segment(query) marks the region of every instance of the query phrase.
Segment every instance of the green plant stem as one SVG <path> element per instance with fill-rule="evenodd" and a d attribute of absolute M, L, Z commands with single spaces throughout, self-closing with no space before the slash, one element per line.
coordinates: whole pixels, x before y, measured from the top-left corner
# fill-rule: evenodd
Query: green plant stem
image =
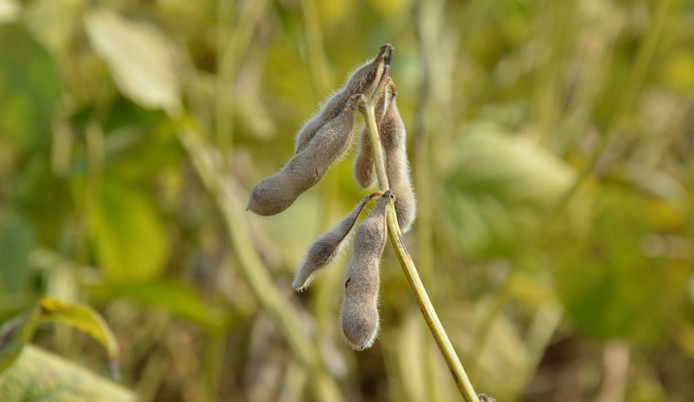
<path fill-rule="evenodd" d="M 387 215 L 387 221 L 389 237 L 405 275 L 426 322 L 451 372 L 457 386 L 465 401 L 470 402 L 478 401 L 478 398 L 470 381 L 437 315 L 419 276 L 417 269 L 405 246 L 393 204 L 391 203 L 388 208 Z M 375 120 L 375 100 L 378 99 L 378 95 L 382 89 L 382 84 L 361 110 L 364 115 L 369 133 L 373 151 L 380 191 L 385 191 L 389 188 L 386 174 L 385 163 L 379 135 Z"/>
<path fill-rule="evenodd" d="M 380 141 L 378 130 L 375 119 L 375 102 L 367 102 L 365 113 L 364 115 L 369 133 L 371 144 L 373 149 L 374 159 L 379 187 L 381 191 L 385 191 L 389 189 L 389 185 L 385 167 L 385 163 Z"/>

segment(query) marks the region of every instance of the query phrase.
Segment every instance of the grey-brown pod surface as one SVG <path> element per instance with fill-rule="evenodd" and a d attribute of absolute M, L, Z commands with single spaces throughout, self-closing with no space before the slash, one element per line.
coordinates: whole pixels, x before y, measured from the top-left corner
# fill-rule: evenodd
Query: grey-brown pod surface
<path fill-rule="evenodd" d="M 393 49 L 391 45 L 387 44 L 380 48 L 379 52 L 375 58 L 355 70 L 346 81 L 343 87 L 331 96 L 322 106 L 317 114 L 306 122 L 297 134 L 295 142 L 295 153 L 298 153 L 308 145 L 323 125 L 332 120 L 345 106 L 348 101 L 353 95 L 360 94 L 368 96 L 374 91 L 382 77 L 385 70 L 385 66 L 389 64 L 393 56 Z"/>
<path fill-rule="evenodd" d="M 370 139 L 368 127 L 364 127 L 361 133 L 359 153 L 355 159 L 353 168 L 355 179 L 360 188 L 365 189 L 371 187 L 376 181 L 375 165 L 373 152 Z M 384 90 L 377 102 L 375 106 L 375 117 L 377 126 L 380 126 L 386 110 L 387 95 L 387 91 Z"/>
<path fill-rule="evenodd" d="M 354 114 L 358 107 L 358 102 L 361 95 L 354 95 L 336 116 L 321 127 L 316 133 L 313 139 L 282 168 L 278 173 L 263 180 L 252 190 L 248 202 L 247 209 L 264 216 L 273 215 L 283 211 L 291 205 L 299 195 L 319 182 L 333 162 L 340 158 L 348 150 L 351 140 L 354 121 Z"/>
<path fill-rule="evenodd" d="M 372 346 L 379 330 L 378 295 L 380 285 L 379 266 L 381 256 L 384 250 L 387 237 L 386 214 L 386 207 L 392 199 L 392 192 L 388 191 L 380 199 L 378 205 L 364 221 L 359 226 L 355 235 L 354 244 L 354 252 L 345 275 L 344 286 L 344 295 L 341 316 L 341 325 L 345 338 L 354 350 L 363 350 Z"/>
<path fill-rule="evenodd" d="M 309 285 L 315 272 L 325 267 L 334 261 L 341 251 L 349 234 L 355 226 L 361 212 L 367 204 L 377 193 L 374 193 L 369 195 L 348 215 L 332 229 L 318 238 L 310 247 L 300 267 L 297 272 L 293 281 L 292 286 L 295 291 L 304 291 Z"/>
<path fill-rule="evenodd" d="M 379 131 L 385 155 L 386 165 L 386 172 L 390 188 L 396 196 L 394 207 L 396 211 L 399 225 L 403 233 L 409 231 L 416 215 L 416 200 L 410 177 L 410 172 L 406 149 L 406 133 L 404 124 L 396 105 L 396 90 L 392 85 L 392 97 L 384 117 Z"/>

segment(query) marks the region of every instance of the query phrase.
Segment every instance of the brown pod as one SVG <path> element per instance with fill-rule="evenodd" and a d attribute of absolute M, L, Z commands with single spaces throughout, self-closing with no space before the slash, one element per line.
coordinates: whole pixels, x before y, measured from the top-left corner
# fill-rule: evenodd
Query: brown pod
<path fill-rule="evenodd" d="M 292 286 L 295 291 L 302 291 L 306 289 L 312 280 L 314 273 L 332 263 L 341 251 L 349 234 L 355 226 L 361 212 L 369 201 L 378 193 L 372 193 L 365 198 L 353 211 L 331 230 L 321 236 L 312 244 L 295 276 Z"/>
<path fill-rule="evenodd" d="M 283 211 L 291 205 L 299 195 L 319 182 L 333 162 L 339 159 L 347 150 L 351 141 L 355 112 L 358 107 L 358 102 L 361 95 L 354 95 L 339 114 L 320 128 L 309 145 L 305 147 L 290 160 L 278 173 L 263 180 L 252 190 L 248 202 L 247 209 L 264 216 L 273 215 Z"/>
<path fill-rule="evenodd" d="M 396 105 L 396 90 L 392 84 L 392 98 L 385 114 L 379 131 L 385 155 L 386 169 L 389 185 L 396 198 L 394 204 L 400 228 L 403 233 L 409 231 L 416 215 L 416 200 L 410 177 L 410 172 L 406 149 L 406 133 L 404 124 Z"/>
<path fill-rule="evenodd" d="M 360 94 L 367 96 L 374 91 L 382 77 L 385 70 L 385 66 L 390 64 L 393 54 L 393 47 L 389 44 L 382 47 L 375 58 L 355 70 L 349 77 L 342 88 L 329 97 L 327 101 L 323 104 L 315 116 L 307 121 L 297 134 L 295 142 L 295 153 L 299 153 L 313 138 L 322 126 L 334 118 L 345 106 L 348 101 L 353 95 Z"/>
<path fill-rule="evenodd" d="M 374 157 L 368 128 L 364 127 L 361 133 L 359 153 L 354 162 L 354 173 L 355 179 L 360 188 L 365 189 L 371 187 L 375 182 L 376 177 Z M 377 102 L 375 108 L 375 118 L 377 126 L 380 126 L 386 110 L 387 95 L 387 91 L 384 90 Z"/>
<path fill-rule="evenodd" d="M 371 213 L 359 226 L 355 235 L 353 256 L 346 271 L 344 283 L 344 296 L 342 304 L 341 325 L 345 338 L 354 350 L 362 350 L 371 347 L 378 333 L 379 327 L 379 315 L 377 307 L 380 283 L 379 270 L 380 259 L 384 249 L 387 237 L 386 214 L 386 207 L 393 197 L 392 192 L 388 191 L 380 199 L 377 206 Z"/>

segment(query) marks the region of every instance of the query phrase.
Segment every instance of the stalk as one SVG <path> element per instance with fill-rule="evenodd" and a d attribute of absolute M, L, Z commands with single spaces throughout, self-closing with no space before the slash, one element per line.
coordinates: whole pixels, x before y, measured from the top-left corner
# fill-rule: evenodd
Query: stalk
<path fill-rule="evenodd" d="M 419 276 L 417 269 L 406 248 L 398 222 L 393 203 L 389 204 L 387 212 L 387 222 L 389 238 L 424 318 L 446 362 L 458 389 L 466 402 L 473 402 L 481 400 L 482 396 L 478 397 L 438 317 Z M 369 99 L 363 99 L 359 109 L 364 116 L 369 134 L 373 152 L 379 186 L 381 192 L 389 189 L 388 180 L 386 174 L 386 167 L 375 117 L 375 104 L 389 79 L 386 72 L 382 80 L 375 92 Z"/>

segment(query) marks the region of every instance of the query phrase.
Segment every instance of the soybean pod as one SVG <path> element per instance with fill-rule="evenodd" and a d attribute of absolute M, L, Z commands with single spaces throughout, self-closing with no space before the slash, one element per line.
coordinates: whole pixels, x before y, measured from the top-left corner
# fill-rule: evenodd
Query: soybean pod
<path fill-rule="evenodd" d="M 360 214 L 366 205 L 377 193 L 372 193 L 364 198 L 362 202 L 355 207 L 353 211 L 332 229 L 318 238 L 310 247 L 299 269 L 298 269 L 292 284 L 293 289 L 297 291 L 302 291 L 308 287 L 316 271 L 325 267 L 334 261 L 341 251 L 349 234 L 355 226 Z"/>
<path fill-rule="evenodd" d="M 295 142 L 295 152 L 297 154 L 307 146 L 322 126 L 334 118 L 344 108 L 351 96 L 360 94 L 368 96 L 374 91 L 391 61 L 393 56 L 392 46 L 388 44 L 381 47 L 379 52 L 375 58 L 355 70 L 349 77 L 342 88 L 329 97 L 327 101 L 323 104 L 317 114 L 306 122 L 297 134 Z"/>
<path fill-rule="evenodd" d="M 252 191 L 246 208 L 260 215 L 273 215 L 283 211 L 291 205 L 299 195 L 319 182 L 333 162 L 339 159 L 349 147 L 352 136 L 354 116 L 359 100 L 364 95 L 354 95 L 338 115 L 323 126 L 315 135 L 311 142 L 292 158 L 284 168 L 274 175 L 267 178 L 260 182 Z"/>
<path fill-rule="evenodd" d="M 378 333 L 379 327 L 379 315 L 377 306 L 380 283 L 379 267 L 381 256 L 384 250 L 387 238 L 386 211 L 387 205 L 393 200 L 392 191 L 387 191 L 380 199 L 377 206 L 371 213 L 359 226 L 355 235 L 353 256 L 346 271 L 344 282 L 344 296 L 342 304 L 341 323 L 344 336 L 354 350 L 362 350 L 371 347 Z"/>
<path fill-rule="evenodd" d="M 397 91 L 391 81 L 392 97 L 384 117 L 379 131 L 385 155 L 386 171 L 390 188 L 394 193 L 396 197 L 394 204 L 400 228 L 404 234 L 409 231 L 416 215 L 416 200 L 410 177 L 410 171 L 406 148 L 406 130 L 396 104 Z"/>

